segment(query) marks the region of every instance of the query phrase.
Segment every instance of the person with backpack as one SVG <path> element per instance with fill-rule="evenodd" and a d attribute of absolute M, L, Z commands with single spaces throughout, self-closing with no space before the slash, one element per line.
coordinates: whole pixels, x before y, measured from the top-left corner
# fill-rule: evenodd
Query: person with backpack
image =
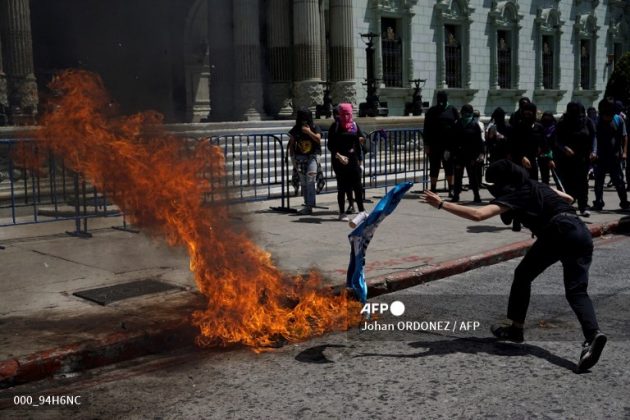
<path fill-rule="evenodd" d="M 338 193 L 337 198 L 339 209 L 339 220 L 348 221 L 345 208 L 345 198 L 347 193 L 352 192 L 359 212 L 364 212 L 362 185 L 361 179 L 363 158 L 362 145 L 365 140 L 365 136 L 356 122 L 353 121 L 353 106 L 348 103 L 338 104 L 339 119 L 330 126 L 328 133 L 328 140 L 327 147 L 331 153 L 331 159 L 337 182 Z"/>
<path fill-rule="evenodd" d="M 475 208 L 445 201 L 436 194 L 429 191 L 424 191 L 423 200 L 430 205 L 462 218 L 478 222 L 500 215 L 504 223 L 510 223 L 512 219 L 518 219 L 523 225 L 531 230 L 536 239 L 515 270 L 508 301 L 507 318 L 512 321 L 511 325 L 490 327 L 492 334 L 500 340 L 506 340 L 520 343 L 524 341 L 524 326 L 530 300 L 532 282 L 546 269 L 557 262 L 561 261 L 566 298 L 581 326 L 584 338 L 577 366 L 578 371 L 588 370 L 597 363 L 607 341 L 607 336 L 600 331 L 593 304 L 587 292 L 593 252 L 593 243 L 590 231 L 583 221 L 577 216 L 571 204 L 573 197 L 529 178 L 528 170 L 504 158 L 493 163 L 487 168 L 485 176 L 489 191 L 495 198 L 490 204 Z"/>
<path fill-rule="evenodd" d="M 321 131 L 319 127 L 315 125 L 313 121 L 312 112 L 306 108 L 302 108 L 296 112 L 296 123 L 289 132 L 289 142 L 287 147 L 299 175 L 302 192 L 305 202 L 305 206 L 298 213 L 304 215 L 311 215 L 316 204 L 316 186 L 319 156 L 321 153 Z"/>
<path fill-rule="evenodd" d="M 602 99 L 598 105 L 599 115 L 597 119 L 596 132 L 596 144 L 594 152 L 596 157 L 595 166 L 595 199 L 593 203 L 593 209 L 599 211 L 604 208 L 603 193 L 605 174 L 609 173 L 620 200 L 619 206 L 623 209 L 630 209 L 630 204 L 628 201 L 621 168 L 621 161 L 626 158 L 627 154 L 628 141 L 626 127 L 623 120 L 620 116 L 615 114 L 615 103 L 609 99 Z"/>

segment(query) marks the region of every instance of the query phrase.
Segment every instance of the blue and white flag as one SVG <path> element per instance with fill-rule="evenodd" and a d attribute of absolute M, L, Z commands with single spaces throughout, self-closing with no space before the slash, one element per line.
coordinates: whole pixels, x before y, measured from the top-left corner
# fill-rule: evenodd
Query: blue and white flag
<path fill-rule="evenodd" d="M 350 260 L 347 275 L 346 287 L 352 288 L 359 300 L 364 304 L 367 299 L 367 287 L 364 274 L 365 253 L 377 227 L 385 217 L 393 212 L 406 192 L 413 186 L 413 182 L 405 182 L 397 185 L 393 188 L 381 199 L 365 221 L 356 227 L 348 236 L 351 248 Z"/>

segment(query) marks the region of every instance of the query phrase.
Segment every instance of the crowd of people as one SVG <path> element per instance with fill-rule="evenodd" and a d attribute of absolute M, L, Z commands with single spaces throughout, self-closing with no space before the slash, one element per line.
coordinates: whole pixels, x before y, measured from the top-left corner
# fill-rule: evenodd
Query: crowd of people
<path fill-rule="evenodd" d="M 588 111 L 578 102 L 568 102 L 565 113 L 558 119 L 550 112 L 541 112 L 529 98 L 524 97 L 519 100 L 518 108 L 506 122 L 506 112 L 501 108 L 496 108 L 486 129 L 480 121 L 470 104 L 466 104 L 459 110 L 449 104 L 447 94 L 442 91 L 437 93 L 437 104 L 429 109 L 425 117 L 424 138 L 429 161 L 431 191 L 436 192 L 438 176 L 441 169 L 445 172 L 449 196 L 453 202 L 459 201 L 462 188 L 463 170 L 466 169 L 475 202 L 480 202 L 479 189 L 483 167 L 486 161 L 490 163 L 503 159 L 508 159 L 528 172 L 530 179 L 549 184 L 553 178 L 554 184 L 575 198 L 580 215 L 584 217 L 590 216 L 589 210 L 601 211 L 604 207 L 603 194 L 606 174 L 610 174 L 610 186 L 614 186 L 619 197 L 619 207 L 624 210 L 630 208 L 627 196 L 626 182 L 630 180 L 630 166 L 627 161 L 628 139 L 626 125 L 627 121 L 623 104 L 611 98 L 606 98 L 600 101 L 597 109 L 591 107 Z M 589 207 L 589 178 L 594 179 L 594 199 Z"/>

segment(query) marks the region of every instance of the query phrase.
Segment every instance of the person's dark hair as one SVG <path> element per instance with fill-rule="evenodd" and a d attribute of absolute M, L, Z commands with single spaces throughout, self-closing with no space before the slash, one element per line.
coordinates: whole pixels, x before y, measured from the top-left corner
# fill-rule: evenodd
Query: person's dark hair
<path fill-rule="evenodd" d="M 598 104 L 598 110 L 600 115 L 611 116 L 615 114 L 615 102 L 608 98 L 606 98 L 601 100 Z"/>
<path fill-rule="evenodd" d="M 436 95 L 437 104 L 439 105 L 443 104 L 445 106 L 448 101 L 448 96 L 446 92 L 442 90 L 440 91 L 438 91 Z"/>
<path fill-rule="evenodd" d="M 491 115 L 491 119 L 495 121 L 495 124 L 497 121 L 504 122 L 505 120 L 506 112 L 500 107 L 497 107 L 493 112 Z"/>
<path fill-rule="evenodd" d="M 461 111 L 462 114 L 466 113 L 471 114 L 473 114 L 474 109 L 473 109 L 472 105 L 468 104 L 466 104 L 462 106 Z"/>
<path fill-rule="evenodd" d="M 556 123 L 556 119 L 554 115 L 551 111 L 544 111 L 542 115 L 540 120 L 542 124 L 546 126 L 549 125 Z M 545 123 L 550 123 L 548 124 Z"/>
<path fill-rule="evenodd" d="M 542 208 L 543 204 L 543 194 L 540 188 L 540 184 L 530 179 L 529 174 L 525 168 L 521 167 L 506 159 L 502 159 L 490 164 L 486 171 L 485 178 L 487 182 L 487 190 L 496 198 L 512 194 L 525 194 L 535 199 L 535 204 L 538 208 Z"/>
<path fill-rule="evenodd" d="M 521 111 L 531 111 L 534 115 L 535 116 L 537 112 L 537 107 L 533 102 L 529 102 L 529 101 L 525 103 L 524 103 L 521 108 Z"/>
<path fill-rule="evenodd" d="M 619 114 L 623 112 L 624 112 L 624 105 L 622 101 L 618 100 L 616 101 L 615 102 L 615 114 Z"/>
<path fill-rule="evenodd" d="M 310 127 L 314 127 L 313 118 L 312 111 L 311 111 L 307 108 L 300 108 L 296 113 L 296 126 L 301 127 L 299 126 L 307 125 Z"/>
<path fill-rule="evenodd" d="M 518 102 L 519 108 L 522 109 L 524 105 L 531 102 L 530 98 L 524 96 L 520 98 Z"/>

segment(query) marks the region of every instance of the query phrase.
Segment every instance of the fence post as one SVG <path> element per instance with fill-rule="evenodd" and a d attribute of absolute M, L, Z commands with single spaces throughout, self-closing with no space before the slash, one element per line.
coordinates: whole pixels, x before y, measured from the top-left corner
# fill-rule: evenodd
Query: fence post
<path fill-rule="evenodd" d="M 85 230 L 81 230 L 81 213 L 79 192 L 79 175 L 77 172 L 73 172 L 73 180 L 75 195 L 75 232 L 66 231 L 67 235 L 82 238 L 91 238 L 92 236 L 87 230 L 87 224 L 85 224 Z"/>
<path fill-rule="evenodd" d="M 286 213 L 296 213 L 298 209 L 292 209 L 290 206 L 289 189 L 287 183 L 287 179 L 286 175 L 289 170 L 288 168 L 289 152 L 287 147 L 286 154 L 282 143 L 282 139 L 274 135 L 273 137 L 278 143 L 280 147 L 281 157 L 281 207 L 270 207 L 271 210 Z M 285 193 L 286 195 L 286 207 L 285 204 Z"/>

